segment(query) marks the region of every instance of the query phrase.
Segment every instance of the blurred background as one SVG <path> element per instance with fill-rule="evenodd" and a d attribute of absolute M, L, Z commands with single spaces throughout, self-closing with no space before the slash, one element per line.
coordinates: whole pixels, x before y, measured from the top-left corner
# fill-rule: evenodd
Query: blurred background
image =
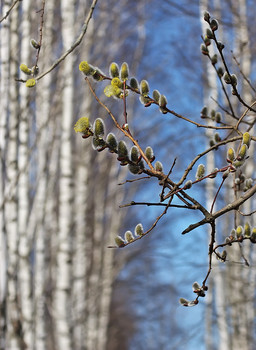
<path fill-rule="evenodd" d="M 108 249 L 117 234 L 123 236 L 126 230 L 133 230 L 140 221 L 146 231 L 163 211 L 162 207 L 141 205 L 118 208 L 132 200 L 139 202 L 158 202 L 161 189 L 155 179 L 127 182 L 136 178 L 116 161 L 116 156 L 106 151 L 98 152 L 92 148 L 90 139 L 84 139 L 72 130 L 79 117 L 88 116 L 92 122 L 99 117 L 105 121 L 106 133 L 114 132 L 118 140 L 123 139 L 104 109 L 95 101 L 78 67 L 82 59 L 98 67 L 108 76 L 110 62 L 128 63 L 131 77 L 148 80 L 151 90 L 157 89 L 168 98 L 168 108 L 201 124 L 200 111 L 204 105 L 218 109 L 218 102 L 226 107 L 226 101 L 207 61 L 199 50 L 206 27 L 202 14 L 207 9 L 220 23 L 219 38 L 224 44 L 231 70 L 239 74 L 240 68 L 252 82 L 255 77 L 255 1 L 246 0 L 202 0 L 198 1 L 110 0 L 98 1 L 81 44 L 30 89 L 16 79 L 28 79 L 18 68 L 22 63 L 31 68 L 37 61 L 37 51 L 30 44 L 31 39 L 40 40 L 40 24 L 43 16 L 42 45 L 38 59 L 39 74 L 47 71 L 74 43 L 84 29 L 92 0 L 24 1 L 0 1 L 1 18 L 13 7 L 8 17 L 0 22 L 1 115 L 0 120 L 1 183 L 0 196 L 1 209 L 0 216 L 1 235 L 0 246 L 0 349 L 71 350 L 146 350 L 164 349 L 213 350 L 255 349 L 255 253 L 249 244 L 244 251 L 250 258 L 250 267 L 246 267 L 241 258 L 241 250 L 237 249 L 226 264 L 215 263 L 209 283 L 210 289 L 205 298 L 194 308 L 185 308 L 178 303 L 181 296 L 193 300 L 192 284 L 196 281 L 202 282 L 208 269 L 208 231 L 205 226 L 184 236 L 180 234 L 187 226 L 201 218 L 198 212 L 171 208 L 149 235 L 123 249 Z M 157 160 L 161 161 L 167 174 L 177 157 L 172 176 L 173 181 L 178 181 L 184 170 L 195 156 L 206 149 L 215 135 L 168 114 L 162 115 L 155 105 L 145 109 L 136 95 L 127 97 L 127 110 L 130 129 L 143 148 L 152 146 Z M 123 102 L 107 98 L 103 92 L 107 83 L 91 81 L 96 93 L 108 106 L 122 125 Z M 201 185 L 188 193 L 205 205 L 209 204 L 218 184 L 218 178 L 215 185 Z M 226 148 L 205 159 L 208 171 L 225 165 Z M 231 215 L 217 227 L 220 243 L 228 235 L 234 224 Z M 250 103 L 254 94 L 242 78 L 241 91 Z M 229 200 L 232 186 L 220 198 L 219 207 Z M 232 100 L 238 115 L 242 112 L 236 100 Z M 254 174 L 253 155 L 249 176 Z M 232 52 L 239 62 L 239 66 L 232 57 Z"/>

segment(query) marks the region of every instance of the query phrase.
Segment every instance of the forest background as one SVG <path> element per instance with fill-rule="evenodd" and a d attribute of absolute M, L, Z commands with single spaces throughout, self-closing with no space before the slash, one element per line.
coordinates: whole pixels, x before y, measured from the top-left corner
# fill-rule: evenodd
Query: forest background
<path fill-rule="evenodd" d="M 93 97 L 78 67 L 82 60 L 88 61 L 107 74 L 111 62 L 128 63 L 131 75 L 148 80 L 152 89 L 157 89 L 166 95 L 171 109 L 201 123 L 200 113 L 204 104 L 213 110 L 225 103 L 212 70 L 200 50 L 206 24 L 203 20 L 203 13 L 206 9 L 220 22 L 219 39 L 224 43 L 228 62 L 233 71 L 240 77 L 243 94 L 251 103 L 256 92 L 249 88 L 243 75 L 255 82 L 255 3 L 249 0 L 175 1 L 126 0 L 82 1 L 78 0 L 40 1 L 1 1 L 0 45 L 1 87 L 0 149 L 1 155 L 0 224 L 1 228 L 0 259 L 0 349 L 72 349 L 76 350 L 155 349 L 190 349 L 253 350 L 255 341 L 255 247 L 248 244 L 243 252 L 238 246 L 225 264 L 215 261 L 206 298 L 193 308 L 184 308 L 178 302 L 180 297 L 193 298 L 192 285 L 194 281 L 201 281 L 208 268 L 208 235 L 206 229 L 199 229 L 185 236 L 180 233 L 192 222 L 196 221 L 197 214 L 173 209 L 147 237 L 121 250 L 109 249 L 116 236 L 134 228 L 139 221 L 147 228 L 161 212 L 161 207 L 139 206 L 118 207 L 134 200 L 140 202 L 158 202 L 160 189 L 152 183 L 125 182 L 136 178 L 117 163 L 115 154 L 98 153 L 91 147 L 91 142 L 76 135 L 73 128 L 78 118 L 82 116 L 104 119 L 108 132 L 115 130 L 111 121 Z M 175 174 L 178 178 L 191 159 L 207 147 L 215 132 L 207 131 L 168 115 L 162 115 L 156 107 L 145 108 L 135 96 L 128 96 L 127 107 L 130 127 L 144 147 L 150 145 L 167 172 L 176 157 Z M 27 78 L 19 68 L 21 64 L 39 67 L 39 75 L 46 73 L 31 90 L 18 80 Z M 101 84 L 95 83 L 96 93 L 116 115 L 122 115 L 122 103 L 105 98 Z M 196 190 L 191 189 L 191 195 L 210 201 L 212 188 L 202 183 Z M 219 239 L 222 243 L 232 228 L 232 220 L 229 216 L 219 224 Z M 208 169 L 213 169 L 217 163 L 226 159 L 226 148 L 205 160 Z M 248 173 L 255 179 L 253 148 Z M 231 191 L 228 187 L 220 197 L 220 203 L 228 201 Z M 30 44 L 31 39 L 43 42 L 39 51 Z M 241 106 L 233 99 L 237 113 L 242 113 Z M 255 214 L 250 216 L 251 224 L 255 225 Z M 245 265 L 244 255 L 249 261 L 249 266 Z"/>

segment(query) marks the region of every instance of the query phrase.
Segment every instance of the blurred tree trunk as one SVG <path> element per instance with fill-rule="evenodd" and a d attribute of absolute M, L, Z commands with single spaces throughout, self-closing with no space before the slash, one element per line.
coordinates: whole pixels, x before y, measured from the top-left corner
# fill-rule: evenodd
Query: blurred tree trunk
<path fill-rule="evenodd" d="M 29 214 L 29 144 L 29 94 L 28 90 L 24 84 L 19 86 L 20 98 L 19 140 L 18 152 L 18 167 L 19 171 L 18 188 L 19 208 L 18 217 L 19 239 L 19 260 L 18 283 L 22 324 L 24 339 L 28 350 L 33 348 L 33 307 L 31 295 L 32 295 L 32 273 L 29 259 L 31 253 L 32 243 L 28 236 L 27 225 Z M 27 64 L 30 60 L 30 47 L 31 19 L 30 21 L 31 4 L 31 0 L 24 0 L 22 3 L 22 9 L 23 15 L 21 25 L 21 41 L 20 45 L 21 49 L 21 54 L 20 58 L 21 62 Z"/>
<path fill-rule="evenodd" d="M 0 167 L 1 171 L 0 176 L 0 233 L 0 305 L 0 350 L 4 349 L 6 344 L 6 317 L 7 281 L 7 259 L 8 255 L 7 250 L 7 235 L 5 221 L 5 200 L 6 178 L 6 167 L 5 167 L 7 143 L 8 137 L 7 126 L 9 111 L 9 83 L 10 75 L 9 71 L 10 53 L 10 22 L 4 24 L 0 27 L 1 39 L 1 45 L 0 49 L 1 59 L 0 71 L 1 69 L 0 90 L 1 111 L 0 126 Z M 8 3 L 2 6 L 1 18 L 9 8 L 9 4 Z"/>
<path fill-rule="evenodd" d="M 56 328 L 56 343 L 58 349 L 64 349 L 68 350 L 73 348 L 72 343 L 71 306 L 71 269 L 72 263 L 71 259 L 72 251 L 73 220 L 74 202 L 72 154 L 72 140 L 71 140 L 73 121 L 73 99 L 74 91 L 73 68 L 73 56 L 71 55 L 64 60 L 62 70 L 63 88 L 61 97 L 62 99 L 62 114 L 61 127 L 60 150 L 60 168 L 59 191 L 59 216 L 58 220 L 59 224 L 58 237 L 56 283 L 56 287 L 54 304 Z M 74 41 L 75 5 L 75 1 L 65 0 L 61 2 L 61 9 L 62 41 L 64 51 L 68 50 Z"/>
<path fill-rule="evenodd" d="M 233 244 L 231 249 L 227 249 L 228 253 L 228 262 L 224 265 L 216 261 L 210 279 L 210 288 L 213 293 L 208 302 L 206 313 L 207 335 L 206 334 L 207 349 L 216 349 L 213 340 L 216 336 L 216 329 L 218 336 L 218 342 L 223 350 L 253 349 L 253 338 L 255 311 L 253 301 L 255 297 L 255 273 L 252 268 L 246 267 L 244 257 L 249 260 L 252 265 L 255 260 L 254 248 L 250 242 L 246 241 L 241 246 Z M 233 1 L 229 4 L 233 22 L 233 27 L 224 27 L 224 31 L 232 31 L 235 38 L 233 51 L 240 65 L 239 67 L 246 77 L 250 77 L 251 71 L 250 35 L 248 31 L 248 23 L 247 16 L 248 10 L 246 1 Z M 224 236 L 219 237 L 222 241 L 229 235 L 230 227 L 236 228 L 239 225 L 244 225 L 247 220 L 253 225 L 251 221 L 254 217 L 244 218 L 236 212 L 233 219 L 229 216 L 218 226 Z M 251 103 L 251 94 L 249 86 L 244 79 L 239 87 L 244 100 L 249 104 Z M 251 158 L 248 162 L 243 172 L 246 178 L 252 177 L 253 167 L 253 159 Z M 211 14 L 217 18 L 225 20 L 225 13 L 220 11 L 221 7 L 218 1 L 213 6 L 217 12 Z M 234 188 L 230 187 L 225 196 L 226 203 L 230 202 L 234 200 Z M 246 203 L 242 210 L 248 213 L 253 210 L 252 199 Z M 243 111 L 240 110 L 237 102 L 234 98 L 233 105 L 236 115 L 240 116 Z M 221 36 L 222 33 L 218 31 L 218 40 L 225 41 Z M 239 68 L 234 64 L 233 68 L 236 72 Z M 225 158 L 225 150 L 223 156 Z M 239 192 L 235 195 L 239 196 Z"/>
<path fill-rule="evenodd" d="M 48 254 L 50 246 L 50 233 L 47 227 L 47 221 L 51 219 L 47 215 L 47 209 L 51 211 L 49 196 L 50 191 L 49 168 L 49 164 L 52 158 L 53 137 L 53 133 L 55 122 L 55 118 L 50 117 L 52 112 L 50 105 L 52 101 L 51 90 L 53 80 L 52 75 L 48 75 L 41 81 L 41 93 L 36 95 L 36 122 L 37 138 L 36 142 L 38 155 L 36 192 L 32 209 L 36 224 L 32 229 L 31 236 L 34 237 L 35 245 L 34 282 L 34 305 L 35 309 L 34 318 L 34 348 L 40 350 L 48 349 L 46 318 L 46 292 L 49 272 L 46 271 L 50 269 L 49 263 Z M 44 21 L 43 35 L 43 44 L 40 53 L 40 68 L 43 72 L 49 66 L 52 53 L 54 16 L 54 6 L 53 2 L 49 2 L 46 7 L 47 15 Z M 57 163 L 55 158 L 53 162 Z M 44 39 L 46 42 L 44 46 Z"/>
<path fill-rule="evenodd" d="M 18 30 L 19 32 L 19 13 L 18 8 L 14 8 L 12 12 L 12 16 L 10 20 L 10 54 L 9 58 L 10 62 L 8 96 L 8 111 L 7 116 L 8 124 L 8 137 L 6 157 L 6 177 L 7 187 L 13 186 L 7 196 L 5 203 L 6 232 L 7 238 L 7 252 L 8 256 L 7 261 L 8 266 L 7 301 L 7 323 L 6 344 L 8 349 L 24 349 L 23 338 L 23 334 L 22 325 L 20 319 L 20 297 L 18 293 L 17 277 L 18 259 L 18 246 L 19 242 L 18 231 L 18 193 L 16 183 L 18 176 L 18 168 L 17 164 L 18 156 L 18 139 L 19 117 L 19 99 L 18 86 L 14 79 L 17 78 L 17 50 L 19 43 Z"/>

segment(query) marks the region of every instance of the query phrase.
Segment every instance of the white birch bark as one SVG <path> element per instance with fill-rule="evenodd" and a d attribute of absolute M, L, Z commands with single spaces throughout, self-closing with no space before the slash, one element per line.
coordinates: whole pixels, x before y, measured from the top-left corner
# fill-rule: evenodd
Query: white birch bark
<path fill-rule="evenodd" d="M 213 316 L 213 311 L 212 307 L 213 303 L 213 290 L 214 286 L 220 287 L 221 281 L 221 277 L 220 273 L 216 272 L 217 265 L 214 259 L 213 264 L 215 265 L 211 275 L 209 284 L 212 286 L 209 289 L 207 294 L 206 315 L 206 331 L 205 338 L 206 346 L 208 350 L 213 349 L 214 340 L 212 336 L 213 330 L 212 326 Z M 216 73 L 209 60 L 207 60 L 206 64 L 206 73 L 204 89 L 204 105 L 208 107 L 209 114 L 211 110 L 217 108 L 211 97 L 216 101 L 218 97 L 217 78 Z M 215 187 L 213 179 L 209 179 L 206 183 L 206 206 L 209 210 L 213 201 L 214 197 L 214 193 Z M 208 25 L 206 21 L 204 21 L 204 12 L 208 10 L 208 0 L 200 0 L 200 17 L 203 36 L 204 36 Z M 206 159 L 206 173 L 210 173 L 215 167 L 215 157 L 214 152 L 208 152 Z M 214 131 L 211 129 L 206 129 L 207 142 L 214 138 Z M 223 350 L 227 350 L 227 344 L 223 336 L 221 330 L 219 334 L 221 340 Z M 208 48 L 210 56 L 213 56 L 215 52 L 212 44 Z M 222 316 L 217 318 L 217 322 L 222 322 Z M 212 125 L 212 122 L 207 122 L 211 125 Z M 221 298 L 217 301 L 220 302 Z M 215 298 L 217 299 L 217 293 Z"/>
<path fill-rule="evenodd" d="M 19 277 L 20 303 L 24 340 L 28 349 L 32 349 L 33 339 L 33 333 L 32 320 L 33 316 L 32 293 L 32 281 L 31 269 L 29 260 L 31 251 L 31 242 L 28 237 L 27 226 L 29 211 L 29 177 L 28 172 L 29 152 L 28 143 L 29 117 L 30 113 L 29 108 L 29 96 L 28 89 L 24 84 L 20 84 L 20 109 L 21 107 L 19 126 L 19 154 L 18 161 L 19 175 L 18 186 L 19 208 L 18 218 L 19 226 Z M 21 47 L 21 63 L 29 64 L 30 58 L 30 26 L 31 22 L 29 18 L 30 14 L 30 0 L 23 0 L 22 5 L 21 32 L 22 31 L 20 49 Z"/>
<path fill-rule="evenodd" d="M 5 169 L 4 164 L 6 159 L 7 137 L 7 127 L 9 99 L 9 92 L 8 88 L 9 84 L 9 71 L 10 49 L 10 22 L 6 20 L 0 27 L 0 31 L 1 45 L 0 49 L 1 61 L 0 70 L 1 74 L 0 83 L 0 103 L 1 107 L 0 130 L 0 348 L 4 350 L 5 346 L 6 312 L 7 282 L 7 252 L 6 231 L 4 215 L 5 206 L 4 202 L 5 192 L 4 194 L 5 185 L 4 187 L 5 177 Z M 7 3 L 3 5 L 1 16 L 4 15 L 9 8 L 9 4 Z"/>
<path fill-rule="evenodd" d="M 72 232 L 73 220 L 72 205 L 74 200 L 73 195 L 73 177 L 71 139 L 73 115 L 73 95 L 74 91 L 73 72 L 73 55 L 66 57 L 62 67 L 62 75 L 64 83 L 62 94 L 62 108 L 63 106 L 62 116 L 60 154 L 60 171 L 59 194 L 59 225 L 58 240 L 57 263 L 56 287 L 55 296 L 55 313 L 57 349 L 72 350 L 71 327 L 71 306 L 70 302 L 71 288 L 71 261 L 72 239 Z M 62 35 L 63 47 L 64 51 L 71 47 L 74 36 L 73 30 L 74 26 L 74 1 L 66 0 L 61 1 Z"/>
<path fill-rule="evenodd" d="M 46 286 L 46 269 L 50 269 L 46 264 L 46 253 L 47 249 L 46 241 L 48 232 L 46 228 L 46 216 L 48 181 L 48 158 L 47 156 L 50 152 L 52 133 L 49 126 L 50 104 L 50 99 L 51 95 L 50 88 L 52 81 L 52 77 L 49 73 L 40 83 L 40 93 L 37 94 L 36 105 L 36 115 L 38 135 L 39 135 L 37 144 L 38 154 L 38 181 L 36 195 L 34 202 L 36 222 L 35 241 L 34 293 L 35 303 L 34 332 L 35 336 L 34 345 L 36 350 L 43 350 L 47 349 L 47 340 L 45 312 L 46 306 L 45 294 Z M 54 6 L 53 2 L 46 3 L 43 36 L 43 45 L 40 52 L 40 69 L 43 70 L 49 65 L 49 58 L 51 57 L 52 43 L 52 31 L 54 19 Z"/>
<path fill-rule="evenodd" d="M 101 294 L 100 302 L 97 344 L 97 349 L 106 349 L 107 343 L 107 333 L 111 309 L 110 311 L 111 298 L 113 289 L 114 274 L 113 263 L 115 251 L 116 250 L 107 248 L 109 245 L 113 244 L 114 238 L 119 232 L 121 227 L 122 221 L 124 214 L 121 210 L 117 211 L 118 205 L 123 202 L 124 190 L 117 188 L 117 184 L 124 180 L 124 171 L 120 171 L 118 175 L 119 167 L 115 160 L 112 163 L 109 175 L 108 188 L 108 196 L 106 202 L 105 216 L 109 222 L 107 233 L 107 236 L 104 241 L 103 258 L 101 282 L 100 286 Z"/>
<path fill-rule="evenodd" d="M 75 228 L 73 244 L 73 253 L 72 276 L 73 276 L 72 291 L 73 322 L 74 326 L 74 345 L 75 349 L 79 350 L 84 348 L 87 337 L 86 317 L 87 303 L 86 297 L 87 293 L 87 280 L 88 260 L 91 254 L 91 249 L 88 231 L 88 222 L 87 218 L 88 204 L 91 199 L 88 183 L 89 183 L 89 167 L 92 150 L 90 143 L 86 143 L 83 139 L 77 138 L 75 154 L 77 159 L 76 163 L 75 184 Z M 85 88 L 81 90 L 83 95 L 79 95 L 77 102 L 80 106 L 79 116 L 85 115 L 91 117 L 90 114 L 92 99 L 90 92 L 86 85 Z M 82 48 L 83 56 L 81 60 L 89 58 L 89 50 L 91 45 L 92 33 L 89 26 L 87 33 L 86 47 Z"/>
<path fill-rule="evenodd" d="M 230 291 L 230 302 L 233 305 L 232 310 L 233 315 L 232 320 L 233 328 L 237 330 L 232 338 L 232 345 L 234 350 L 242 349 L 251 350 L 253 346 L 252 344 L 253 328 L 252 326 L 255 313 L 254 308 L 253 300 L 255 296 L 255 274 L 252 269 L 242 267 L 240 264 L 232 268 L 233 285 L 234 286 Z M 232 1 L 232 11 L 234 24 L 235 44 L 234 53 L 240 64 L 241 70 L 246 77 L 250 78 L 251 70 L 250 36 L 248 32 L 247 15 L 247 4 L 245 0 Z M 249 241 L 244 241 L 241 247 L 243 253 L 246 258 L 251 260 L 250 263 L 253 263 L 251 252 L 255 249 Z M 249 104 L 251 103 L 251 95 L 249 85 L 243 80 L 240 88 L 244 100 Z M 247 160 L 244 172 L 247 178 L 253 176 L 254 166 L 254 162 L 252 157 Z M 238 248 L 231 253 L 231 258 L 236 261 L 240 261 L 241 252 Z M 252 212 L 252 200 L 248 200 L 243 207 L 244 212 Z M 236 225 L 243 224 L 248 218 L 243 220 L 237 218 Z M 250 148 L 250 154 L 252 154 L 255 146 L 253 142 Z M 249 116 L 248 120 L 252 120 Z M 253 134 L 253 130 L 249 131 Z"/>
<path fill-rule="evenodd" d="M 18 302 L 17 283 L 18 251 L 18 216 L 17 193 L 16 187 L 9 194 L 5 204 L 6 229 L 7 235 L 8 269 L 8 284 L 7 307 L 7 348 L 12 350 L 16 349 L 20 349 L 24 347 L 22 336 L 21 322 L 19 312 Z M 18 14 L 18 8 L 13 8 L 12 15 L 9 19 L 10 23 L 11 34 L 10 39 L 10 69 L 9 92 L 9 122 L 8 129 L 9 133 L 8 138 L 8 143 L 6 163 L 6 176 L 7 186 L 18 176 L 17 165 L 18 130 L 19 117 L 18 116 L 19 111 L 18 106 L 19 97 L 18 94 L 18 86 L 14 79 L 17 73 L 17 49 L 19 44 L 18 29 L 19 25 Z"/>

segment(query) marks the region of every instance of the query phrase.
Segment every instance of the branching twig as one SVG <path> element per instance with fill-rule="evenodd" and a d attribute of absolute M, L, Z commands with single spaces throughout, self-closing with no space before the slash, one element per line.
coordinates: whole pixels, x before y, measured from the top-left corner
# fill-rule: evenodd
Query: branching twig
<path fill-rule="evenodd" d="M 146 156 L 138 143 L 132 136 L 130 132 L 121 127 L 115 117 L 109 109 L 97 96 L 94 90 L 93 89 L 91 84 L 88 78 L 86 76 L 85 79 L 87 83 L 92 93 L 97 101 L 107 112 L 110 116 L 114 123 L 117 128 L 118 129 L 122 132 L 123 132 L 125 136 L 129 138 L 133 143 L 135 145 L 136 145 L 141 155 L 151 170 L 151 171 L 155 172 L 155 170 L 154 168 Z"/>
<path fill-rule="evenodd" d="M 15 0 L 9 9 L 6 13 L 5 16 L 0 19 L 0 23 L 4 21 L 6 18 L 7 20 L 7 18 L 17 3 L 23 1 L 21 0 Z"/>
<path fill-rule="evenodd" d="M 80 34 L 71 47 L 58 58 L 52 65 L 52 66 L 47 69 L 47 70 L 36 77 L 36 81 L 40 80 L 41 79 L 46 75 L 48 74 L 53 70 L 63 61 L 64 61 L 67 56 L 74 51 L 77 46 L 79 46 L 83 39 L 84 35 L 85 35 L 90 21 L 96 5 L 98 0 L 93 0 L 87 17 L 85 21 Z M 17 81 L 24 82 L 23 80 L 19 80 Z M 18 0 L 20 1 L 22 0 Z"/>
<path fill-rule="evenodd" d="M 244 79 L 248 84 L 252 90 L 256 93 L 256 91 L 255 87 L 251 84 L 250 80 L 249 80 L 241 69 L 240 66 L 240 64 L 234 54 L 232 50 L 231 49 L 232 56 L 238 67 L 241 75 L 242 75 Z"/>
<path fill-rule="evenodd" d="M 143 202 L 138 202 L 130 201 L 132 202 L 122 205 L 120 205 L 119 208 L 123 208 L 135 205 L 155 206 L 168 206 L 168 203 L 163 203 L 155 202 L 157 203 Z M 191 209 L 196 210 L 197 208 L 197 207 L 190 205 L 192 206 L 182 205 L 170 204 L 169 207 L 180 208 L 187 209 Z"/>
<path fill-rule="evenodd" d="M 39 31 L 40 34 L 39 37 L 38 47 L 36 56 L 35 67 L 37 67 L 39 58 L 40 50 L 42 46 L 43 34 L 44 15 L 45 7 L 45 0 L 42 0 L 42 7 L 40 11 L 41 13 L 41 19 Z"/>

